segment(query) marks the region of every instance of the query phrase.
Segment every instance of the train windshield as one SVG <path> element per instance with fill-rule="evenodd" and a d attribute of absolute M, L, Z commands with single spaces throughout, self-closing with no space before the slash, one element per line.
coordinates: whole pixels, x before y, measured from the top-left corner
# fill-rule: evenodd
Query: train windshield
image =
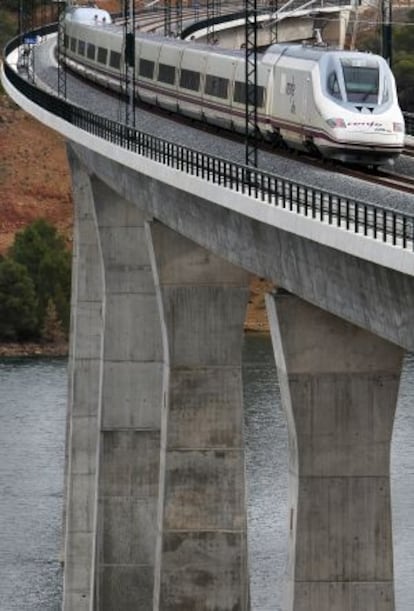
<path fill-rule="evenodd" d="M 379 70 L 378 66 L 357 65 L 353 62 L 349 62 L 341 61 L 342 66 L 346 93 L 348 102 L 365 103 L 377 103 L 379 91 Z"/>

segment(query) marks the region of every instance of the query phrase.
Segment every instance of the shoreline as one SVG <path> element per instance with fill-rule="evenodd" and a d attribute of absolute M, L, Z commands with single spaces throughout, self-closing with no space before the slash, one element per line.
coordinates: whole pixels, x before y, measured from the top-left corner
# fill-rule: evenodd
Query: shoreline
<path fill-rule="evenodd" d="M 69 353 L 69 344 L 65 342 L 53 344 L 55 343 L 16 342 L 5 342 L 0 344 L 0 358 L 19 358 L 26 357 L 30 358 L 37 357 L 68 357 Z M 245 327 L 245 334 L 251 334 L 262 333 L 266 334 L 270 331 L 264 323 L 256 323 Z"/>
<path fill-rule="evenodd" d="M 68 357 L 69 347 L 66 342 L 54 344 L 52 343 L 18 342 L 5 342 L 0 344 L 0 358 L 42 357 Z"/>

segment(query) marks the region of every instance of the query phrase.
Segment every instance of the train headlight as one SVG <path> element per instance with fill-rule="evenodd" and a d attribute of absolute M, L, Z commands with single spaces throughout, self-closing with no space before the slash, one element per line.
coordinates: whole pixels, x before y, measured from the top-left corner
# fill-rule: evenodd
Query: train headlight
<path fill-rule="evenodd" d="M 399 133 L 400 133 L 404 132 L 404 124 L 399 122 L 394 122 L 393 125 L 393 131 Z"/>
<path fill-rule="evenodd" d="M 346 128 L 346 124 L 344 120 L 341 118 L 330 118 L 325 122 L 332 128 Z"/>

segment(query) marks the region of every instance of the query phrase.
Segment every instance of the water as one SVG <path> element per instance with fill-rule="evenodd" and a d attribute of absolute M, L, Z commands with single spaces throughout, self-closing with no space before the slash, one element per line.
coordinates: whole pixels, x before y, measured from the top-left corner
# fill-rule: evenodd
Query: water
<path fill-rule="evenodd" d="M 61 574 L 59 560 L 61 540 L 61 525 L 66 397 L 66 362 L 62 360 L 0 360 L 0 607 L 0 611 L 59 611 L 61 595 Z"/>
<path fill-rule="evenodd" d="M 0 360 L 0 611 L 60 611 L 62 582 L 59 560 L 61 549 L 61 525 L 66 407 L 66 361 L 61 359 Z M 247 337 L 244 364 L 249 508 L 249 533 L 252 611 L 282 611 L 283 582 L 288 521 L 286 496 L 287 488 L 287 437 L 285 420 L 281 408 L 269 337 L 255 335 Z M 414 611 L 414 439 L 414 356 L 406 360 L 396 420 L 392 458 L 394 505 L 395 570 L 397 611 Z"/>

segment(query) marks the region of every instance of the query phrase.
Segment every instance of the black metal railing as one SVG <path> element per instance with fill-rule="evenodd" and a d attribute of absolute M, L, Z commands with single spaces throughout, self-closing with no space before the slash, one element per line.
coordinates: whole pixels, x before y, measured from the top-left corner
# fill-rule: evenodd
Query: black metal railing
<path fill-rule="evenodd" d="M 177 144 L 143 132 L 124 124 L 95 114 L 85 109 L 70 103 L 37 87 L 20 76 L 7 62 L 7 55 L 17 46 L 13 40 L 6 48 L 4 67 L 5 76 L 18 91 L 37 105 L 76 127 L 135 153 L 178 170 L 218 185 L 255 198 L 265 204 L 274 206 L 327 223 L 354 233 L 364 235 L 380 241 L 414 251 L 414 216 L 394 210 L 352 199 L 320 189 L 313 188 L 295 181 L 288 180 L 268 172 L 230 161 Z"/>

